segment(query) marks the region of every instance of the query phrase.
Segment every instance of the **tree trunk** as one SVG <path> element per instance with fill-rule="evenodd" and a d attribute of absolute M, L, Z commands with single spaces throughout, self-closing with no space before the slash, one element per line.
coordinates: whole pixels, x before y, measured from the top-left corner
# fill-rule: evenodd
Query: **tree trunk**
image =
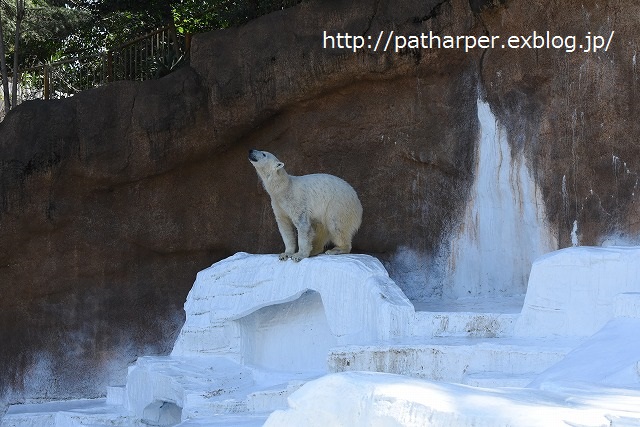
<path fill-rule="evenodd" d="M 14 60 L 13 76 L 12 89 L 12 105 L 14 109 L 17 104 L 17 91 L 18 81 L 20 80 L 19 65 L 19 46 L 21 27 L 21 23 L 25 13 L 24 0 L 16 0 L 16 24 L 15 37 Z"/>
<path fill-rule="evenodd" d="M 163 22 L 167 23 L 169 27 L 168 32 L 169 37 L 172 47 L 174 56 L 175 56 L 174 60 L 180 57 L 181 53 L 181 49 L 178 43 L 176 31 L 175 23 L 172 10 L 171 0 L 162 0 L 159 5 L 161 17 Z M 170 66 L 173 64 L 169 64 Z"/>
<path fill-rule="evenodd" d="M 11 106 L 10 99 L 10 95 L 8 85 L 8 77 L 6 65 L 6 53 L 5 49 L 4 38 L 2 28 L 2 14 L 0 9 L 0 69 L 2 81 L 4 99 L 5 111 L 5 115 L 10 110 Z"/>

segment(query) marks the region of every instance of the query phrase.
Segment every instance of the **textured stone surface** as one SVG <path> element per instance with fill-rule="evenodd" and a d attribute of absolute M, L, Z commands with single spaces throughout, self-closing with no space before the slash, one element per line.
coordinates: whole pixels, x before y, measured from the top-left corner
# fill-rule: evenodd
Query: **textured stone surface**
<path fill-rule="evenodd" d="M 138 355 L 168 353 L 184 318 L 180 308 L 198 270 L 237 251 L 276 253 L 282 249 L 267 197 L 246 158 L 246 149 L 256 147 L 276 153 L 292 175 L 323 171 L 343 177 L 358 190 L 364 209 L 363 226 L 354 241 L 354 251 L 380 255 L 393 275 L 414 279 L 430 275 L 434 257 L 461 222 L 472 183 L 479 127 L 477 111 L 478 94 L 486 97 L 493 113 L 506 129 L 512 152 L 523 153 L 544 201 L 549 222 L 561 248 L 571 245 L 572 238 L 582 244 L 638 239 L 640 219 L 636 193 L 640 160 L 635 30 L 640 5 L 628 0 L 527 2 L 520 0 L 494 2 L 453 0 L 401 2 L 361 0 L 357 1 L 310 1 L 232 29 L 194 37 L 191 67 L 154 82 L 114 84 L 60 101 L 28 102 L 10 113 L 0 125 L 0 391 L 17 390 L 7 398 L 94 395 L 124 378 L 124 367 Z M 378 32 L 492 35 L 506 36 L 547 30 L 581 37 L 588 31 L 605 35 L 616 31 L 610 51 L 593 54 L 546 50 L 428 50 L 379 53 L 322 50 L 323 30 L 377 36 Z M 397 280 L 411 298 L 438 295 L 439 288 L 417 290 Z M 413 253 L 417 262 L 407 264 L 397 253 Z"/>
<path fill-rule="evenodd" d="M 1 125 L 2 169 L 0 224 L 0 286 L 3 296 L 0 306 L 2 385 L 24 385 L 28 393 L 40 397 L 55 395 L 65 396 L 76 387 L 91 395 L 101 391 L 87 375 L 95 368 L 104 373 L 103 382 L 120 382 L 122 367 L 145 349 L 153 353 L 168 351 L 182 318 L 180 306 L 196 270 L 213 255 L 190 231 L 201 227 L 185 223 L 196 219 L 178 214 L 185 209 L 171 194 L 186 194 L 184 181 L 172 179 L 169 185 L 163 173 L 175 166 L 176 155 L 169 151 L 190 150 L 180 141 L 194 136 L 190 127 L 198 117 L 176 118 L 190 104 L 202 104 L 204 100 L 195 72 L 186 72 L 163 81 L 143 85 L 123 83 L 84 93 L 66 101 L 27 103 L 11 113 Z M 136 102 L 147 97 L 145 91 L 172 107 Z M 163 151 L 158 147 L 171 140 L 171 149 Z M 144 129 L 163 128 L 163 132 L 147 133 Z"/>
<path fill-rule="evenodd" d="M 411 336 L 415 312 L 411 303 L 392 280 L 380 262 L 371 256 L 358 254 L 330 255 L 317 256 L 297 262 L 281 262 L 276 255 L 254 255 L 238 253 L 213 265 L 199 273 L 185 304 L 187 319 L 172 350 L 174 356 L 224 355 L 244 363 L 258 364 L 261 358 L 277 365 L 278 370 L 286 370 L 298 362 L 308 369 L 312 359 L 318 362 L 314 368 L 324 372 L 326 365 L 326 353 L 332 346 L 360 343 L 366 343 Z M 344 301 L 360 301 L 357 307 L 346 306 Z M 308 345 L 301 345 L 298 340 L 309 340 Z M 302 338 L 292 341 L 294 335 Z"/>

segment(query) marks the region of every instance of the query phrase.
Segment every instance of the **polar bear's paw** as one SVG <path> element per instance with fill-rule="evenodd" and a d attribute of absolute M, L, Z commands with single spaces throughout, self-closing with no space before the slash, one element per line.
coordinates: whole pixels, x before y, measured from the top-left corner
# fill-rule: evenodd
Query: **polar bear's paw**
<path fill-rule="evenodd" d="M 300 262 L 302 259 L 307 258 L 308 258 L 308 255 L 305 255 L 299 252 L 296 253 L 291 255 L 289 255 L 289 258 L 295 262 Z"/>
<path fill-rule="evenodd" d="M 293 254 L 285 252 L 278 255 L 280 256 L 278 257 L 280 261 L 285 261 L 293 255 Z"/>
<path fill-rule="evenodd" d="M 326 251 L 325 254 L 330 255 L 334 255 L 345 254 L 350 252 L 350 248 L 349 250 L 345 248 L 336 247 L 332 249 Z"/>

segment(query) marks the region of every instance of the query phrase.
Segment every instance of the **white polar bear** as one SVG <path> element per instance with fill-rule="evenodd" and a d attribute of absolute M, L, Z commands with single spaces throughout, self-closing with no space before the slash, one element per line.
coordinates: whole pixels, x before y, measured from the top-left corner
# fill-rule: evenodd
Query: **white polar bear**
<path fill-rule="evenodd" d="M 297 261 L 321 253 L 330 242 L 334 244 L 334 248 L 325 252 L 329 254 L 350 253 L 352 246 L 352 239 L 361 224 L 363 210 L 355 190 L 345 181 L 335 176 L 326 174 L 315 174 L 300 176 L 291 176 L 284 170 L 284 164 L 271 153 L 257 150 L 249 150 L 249 158 L 270 197 L 279 230 L 285 245 L 285 252 L 279 255 L 280 260 L 290 259 Z"/>

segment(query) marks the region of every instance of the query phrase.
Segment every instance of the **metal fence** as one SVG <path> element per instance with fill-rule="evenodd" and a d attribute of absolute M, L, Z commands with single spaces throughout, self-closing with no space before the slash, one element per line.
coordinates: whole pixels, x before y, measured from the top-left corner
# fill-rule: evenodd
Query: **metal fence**
<path fill-rule="evenodd" d="M 21 70 L 18 88 L 18 102 L 34 99 L 56 99 L 68 97 L 83 90 L 96 87 L 107 82 L 105 78 L 107 74 L 103 55 L 95 55 L 69 59 L 26 69 Z"/>
<path fill-rule="evenodd" d="M 187 56 L 190 46 L 190 35 L 178 35 L 173 26 L 167 26 L 128 42 L 99 55 L 81 56 L 20 70 L 18 89 L 18 103 L 34 99 L 57 99 L 69 97 L 81 91 L 99 86 L 117 80 L 147 80 L 161 77 L 171 71 Z M 4 117 L 5 112 L 0 110 L 0 120 Z"/>
<path fill-rule="evenodd" d="M 108 52 L 106 56 L 106 76 L 108 81 L 121 80 L 145 80 L 159 78 L 172 70 L 188 51 L 190 46 L 190 35 L 178 35 L 171 27 L 166 27 L 131 41 Z"/>

